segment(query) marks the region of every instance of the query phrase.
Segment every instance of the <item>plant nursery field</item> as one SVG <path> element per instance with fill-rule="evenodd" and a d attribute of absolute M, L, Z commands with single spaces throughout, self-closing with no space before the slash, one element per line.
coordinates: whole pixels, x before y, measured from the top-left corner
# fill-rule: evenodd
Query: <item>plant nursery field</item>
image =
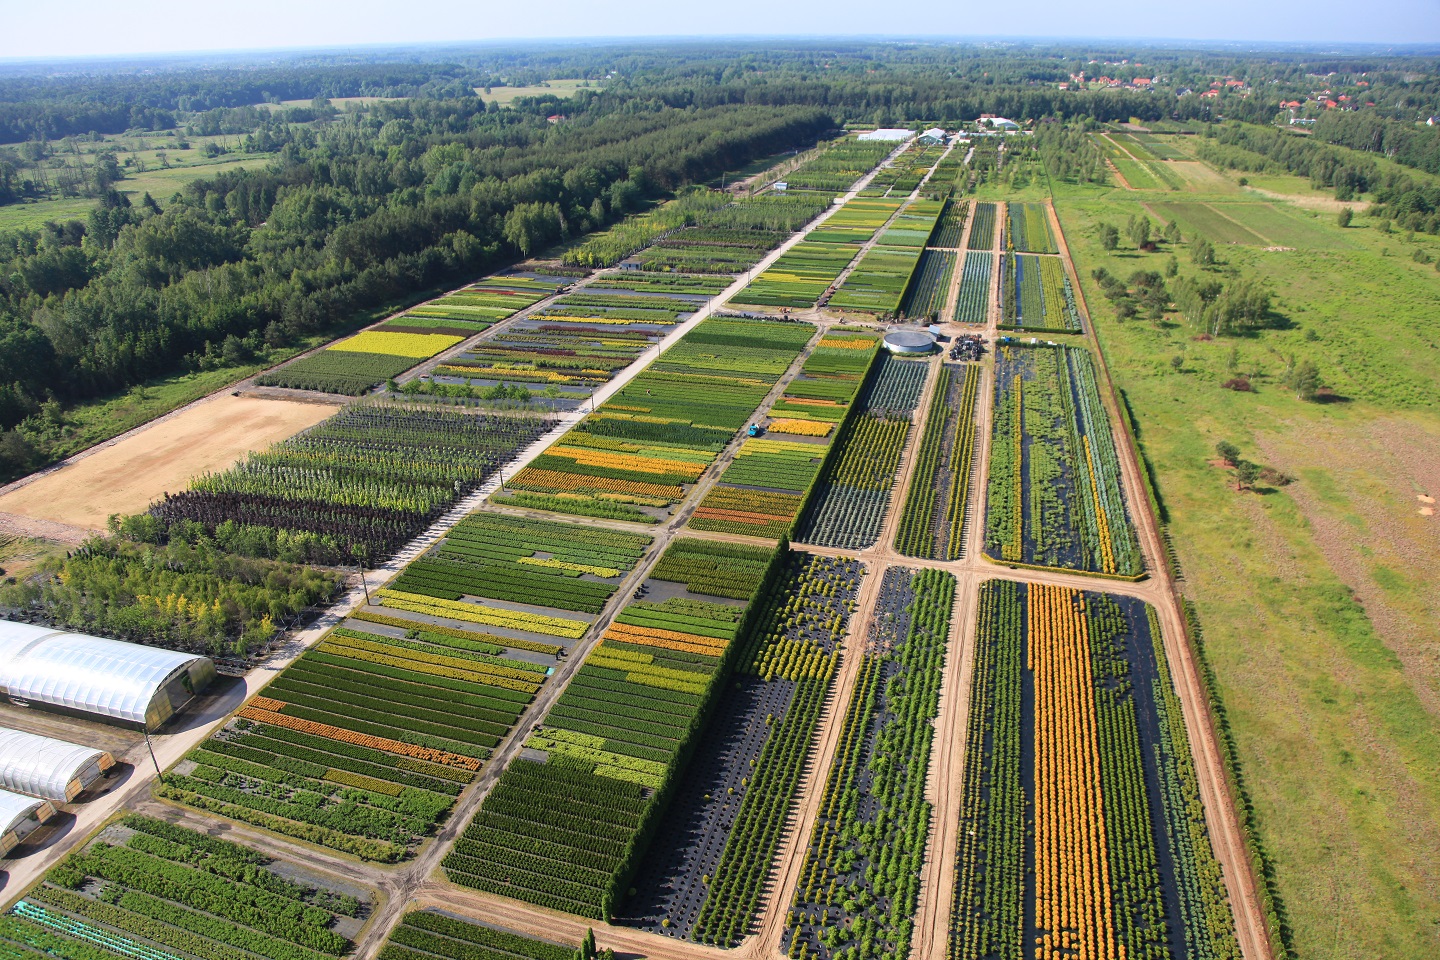
<path fill-rule="evenodd" d="M 896 956 L 908 956 L 932 814 L 931 805 L 924 797 L 956 584 L 952 573 L 891 567 L 885 571 L 852 696 L 843 718 L 839 745 L 827 775 L 820 806 L 790 910 L 782 944 L 791 958 L 848 956 L 855 945 L 867 944 Z"/>
<path fill-rule="evenodd" d="M 154 789 L 157 796 L 290 837 L 383 863 L 402 860 L 431 833 L 517 721 L 549 674 L 551 668 L 515 653 L 507 638 L 408 620 L 362 613 L 309 649 Z"/>
<path fill-rule="evenodd" d="M 668 936 L 732 946 L 750 931 L 790 813 L 796 802 L 800 779 L 838 663 L 864 567 L 854 560 L 791 553 L 756 609 L 748 641 L 736 660 L 734 680 L 720 696 L 712 718 L 696 749 L 692 775 L 683 781 L 656 832 L 654 852 L 635 879 L 636 893 L 621 913 L 622 922 Z"/>
<path fill-rule="evenodd" d="M 924 361 L 903 360 L 886 353 L 875 368 L 856 413 L 845 422 L 835 442 L 837 450 L 828 460 L 797 528 L 797 540 L 821 546 L 860 549 L 873 544 L 877 539 L 889 505 L 898 465 L 911 427 L 911 423 L 930 368 Z"/>
<path fill-rule="evenodd" d="M 972 222 L 968 244 L 968 250 L 994 250 L 996 245 L 995 234 L 997 215 L 997 204 L 990 202 L 976 202 L 973 206 Z"/>
<path fill-rule="evenodd" d="M 1111 426 L 1099 397 L 1093 362 L 1086 350 L 1067 347 L 1026 347 L 1001 345 L 996 355 L 996 386 L 986 509 L 986 552 L 993 560 L 1034 566 L 1080 570 L 1127 578 L 1143 575 L 1143 559 L 1127 509 Z"/>
<path fill-rule="evenodd" d="M 684 336 L 639 375 L 507 483 L 507 489 L 527 495 L 516 505 L 540 506 L 557 511 L 652 522 L 685 499 L 688 491 L 740 428 L 746 424 L 772 386 L 778 381 L 816 331 L 810 324 L 711 317 Z"/>
<path fill-rule="evenodd" d="M 916 200 L 899 212 L 874 246 L 864 253 L 859 262 L 826 304 L 834 309 L 858 311 L 884 315 L 897 315 L 943 207 L 939 201 Z"/>
<path fill-rule="evenodd" d="M 939 560 L 956 560 L 962 556 L 964 530 L 971 521 L 968 506 L 976 439 L 975 406 L 981 371 L 976 364 L 946 364 L 941 367 L 917 453 L 915 471 L 912 476 L 896 534 L 895 548 L 906 555 Z"/>
<path fill-rule="evenodd" d="M 195 523 L 223 544 L 257 555 L 327 564 L 381 561 L 438 517 L 454 502 L 482 484 L 498 466 L 553 426 L 554 420 L 536 415 L 477 414 L 415 405 L 382 402 L 354 404 L 300 435 L 251 456 L 230 470 L 197 477 L 186 492 L 166 496 L 148 512 L 158 536 Z"/>
<path fill-rule="evenodd" d="M 982 585 L 965 757 L 963 795 L 948 954 L 953 960 L 1008 956 L 1148 957 L 1240 957 L 1231 911 L 1207 830 L 1179 699 L 1174 690 L 1154 611 L 1139 600 L 1065 588 L 991 580 Z"/>
<path fill-rule="evenodd" d="M 184 956 L 221 960 L 319 960 L 347 955 L 355 946 L 341 929 L 355 931 L 374 906 L 374 893 L 364 888 L 319 876 L 296 862 L 279 861 L 250 848 L 149 817 L 132 814 L 112 823 L 52 869 L 0 921 L 0 948 L 8 957 L 86 960 L 116 957 L 159 960 Z"/>
<path fill-rule="evenodd" d="M 873 334 L 838 331 L 832 328 L 814 347 L 800 371 L 768 413 L 766 438 L 745 438 L 734 459 L 689 519 L 691 529 L 776 538 L 790 533 L 797 518 L 814 489 L 841 422 L 845 420 L 877 354 L 879 340 Z"/>
<path fill-rule="evenodd" d="M 523 936 L 486 924 L 470 923 L 442 913 L 422 910 L 408 912 L 394 928 L 378 955 L 379 960 L 591 960 L 594 954 L 584 954 L 578 945 L 567 946 Z"/>
<path fill-rule="evenodd" d="M 1059 252 L 1049 223 L 1048 208 L 1045 203 L 1021 203 L 1011 202 L 1006 204 L 1006 242 L 1002 244 L 1002 250 L 1031 253 L 1052 254 Z"/>
<path fill-rule="evenodd" d="M 503 319 L 554 294 L 564 281 L 521 276 L 493 277 L 410 310 L 375 327 L 256 378 L 255 384 L 358 396 Z"/>
<path fill-rule="evenodd" d="M 1073 290 L 1060 259 L 1029 254 L 1006 253 L 1001 259 L 1000 275 L 1002 295 L 1001 327 L 1015 330 L 1075 333 L 1083 329 Z"/>
<path fill-rule="evenodd" d="M 987 322 L 991 300 L 990 293 L 994 264 L 993 253 L 966 251 L 954 317 L 955 322 L 982 325 Z"/>
<path fill-rule="evenodd" d="M 653 837 L 656 820 L 684 779 L 702 717 L 708 716 L 730 670 L 734 643 L 771 568 L 784 558 L 774 549 L 678 541 L 662 556 L 654 576 L 684 580 L 687 593 L 658 602 L 639 600 L 627 605 L 588 656 L 540 726 L 526 741 L 527 753 L 510 764 L 443 864 L 452 882 L 588 917 L 610 916 L 623 901 Z M 737 603 L 733 597 L 748 585 L 752 593 Z"/>

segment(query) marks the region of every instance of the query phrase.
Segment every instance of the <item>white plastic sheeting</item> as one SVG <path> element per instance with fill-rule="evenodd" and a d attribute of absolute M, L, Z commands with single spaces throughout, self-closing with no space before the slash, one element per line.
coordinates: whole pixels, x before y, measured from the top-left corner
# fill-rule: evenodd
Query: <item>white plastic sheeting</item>
<path fill-rule="evenodd" d="M 0 620 L 0 694 L 24 701 L 51 705 L 137 724 L 160 724 L 174 712 L 168 695 L 163 695 L 168 682 L 185 674 L 186 694 L 200 691 L 214 676 L 213 664 L 206 657 Z"/>
<path fill-rule="evenodd" d="M 107 752 L 23 731 L 0 728 L 0 789 L 60 802 L 69 801 L 98 779 L 115 762 Z"/>
<path fill-rule="evenodd" d="M 54 807 L 47 801 L 0 790 L 0 825 L 4 826 L 0 833 L 0 856 L 7 854 L 31 832 L 54 814 Z"/>

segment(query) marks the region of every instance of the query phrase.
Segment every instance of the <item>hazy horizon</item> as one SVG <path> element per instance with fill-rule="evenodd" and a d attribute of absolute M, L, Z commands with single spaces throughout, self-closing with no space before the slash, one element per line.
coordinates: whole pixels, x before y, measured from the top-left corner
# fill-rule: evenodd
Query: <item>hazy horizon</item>
<path fill-rule="evenodd" d="M 356 47 L 455 46 L 493 42 L 552 42 L 737 39 L 872 39 L 956 41 L 1106 42 L 1213 45 L 1414 47 L 1440 43 L 1440 14 L 1432 0 L 1399 0 L 1369 9 L 1358 23 L 1350 5 L 1327 0 L 1257 4 L 1242 0 L 1224 0 L 1184 7 L 1120 0 L 1099 11 L 1056 0 L 1033 0 L 1022 11 L 983 4 L 971 9 L 932 2 L 906 6 L 902 25 L 888 12 L 854 0 L 776 5 L 740 0 L 719 17 L 705 10 L 640 0 L 622 10 L 565 0 L 553 0 L 539 17 L 516 5 L 465 5 L 455 0 L 421 0 L 401 8 L 375 0 L 322 0 L 302 7 L 279 0 L 256 0 L 239 15 L 217 12 L 203 16 L 179 0 L 154 0 L 118 7 L 91 0 L 64 0 L 10 11 L 10 27 L 0 38 L 0 60 L 23 60 L 290 52 Z M 1045 23 L 1045 34 L 1026 34 L 1026 25 Z"/>

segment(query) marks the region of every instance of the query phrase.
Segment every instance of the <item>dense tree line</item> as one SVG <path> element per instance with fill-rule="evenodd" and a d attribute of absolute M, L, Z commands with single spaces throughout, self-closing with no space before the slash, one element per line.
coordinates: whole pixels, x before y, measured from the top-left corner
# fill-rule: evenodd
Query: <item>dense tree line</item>
<path fill-rule="evenodd" d="M 132 203 L 112 190 L 84 224 L 0 237 L 0 428 L 25 423 L 33 442 L 54 418 L 50 404 L 82 400 L 168 373 L 223 350 L 236 353 L 287 343 L 381 304 L 487 270 L 556 241 L 584 233 L 637 208 L 645 199 L 814 139 L 834 125 L 823 110 L 736 105 L 683 109 L 654 104 L 591 102 L 560 126 L 525 112 L 488 110 L 479 99 L 455 101 L 402 100 L 342 118 L 327 128 L 300 127 L 271 166 L 194 183 L 169 207 Z M 7 474 L 26 466 L 23 445 L 10 436 L 0 448 Z"/>

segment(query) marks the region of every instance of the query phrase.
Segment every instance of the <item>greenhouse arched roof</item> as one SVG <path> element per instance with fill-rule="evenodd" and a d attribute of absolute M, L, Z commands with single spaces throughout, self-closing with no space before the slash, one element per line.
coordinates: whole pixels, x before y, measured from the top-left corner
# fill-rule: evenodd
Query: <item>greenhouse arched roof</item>
<path fill-rule="evenodd" d="M 0 727 L 0 789 L 60 802 L 69 801 L 114 762 L 107 752 L 48 737 Z"/>
<path fill-rule="evenodd" d="M 14 793 L 6 790 L 0 790 L 0 837 L 8 834 L 14 827 L 40 808 L 49 806 L 47 801 Z"/>
<path fill-rule="evenodd" d="M 12 697 L 144 725 L 151 701 L 171 677 L 201 660 L 209 666 L 208 658 L 125 642 L 0 620 L 0 692 Z"/>

